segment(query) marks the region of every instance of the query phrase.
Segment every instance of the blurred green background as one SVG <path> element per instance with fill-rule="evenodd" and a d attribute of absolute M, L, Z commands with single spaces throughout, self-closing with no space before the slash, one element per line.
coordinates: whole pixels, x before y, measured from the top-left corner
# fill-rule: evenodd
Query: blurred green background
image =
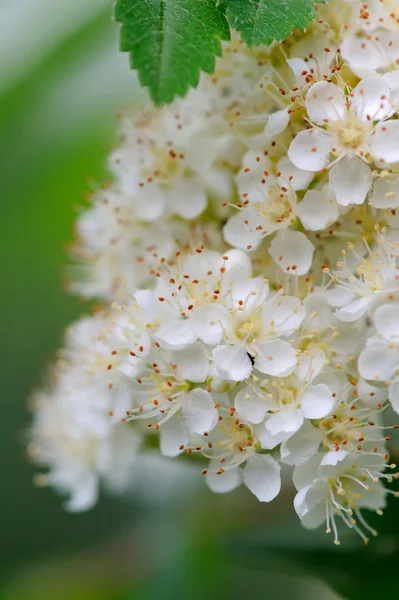
<path fill-rule="evenodd" d="M 31 390 L 40 383 L 40 374 L 62 339 L 63 328 L 83 310 L 76 299 L 65 294 L 62 288 L 62 268 L 67 262 L 64 246 L 70 241 L 76 210 L 96 183 L 107 178 L 106 155 L 116 139 L 115 115 L 119 109 L 139 102 L 140 94 L 134 75 L 129 72 L 127 58 L 118 54 L 117 26 L 111 22 L 111 0 L 0 0 L 0 170 L 2 210 L 0 244 L 2 263 L 1 357 L 2 397 L 0 448 L 2 484 L 0 496 L 0 597 L 9 600 L 92 600 L 241 598 L 248 594 L 270 600 L 281 598 L 317 600 L 375 598 L 384 593 L 396 595 L 395 563 L 398 559 L 399 507 L 392 507 L 385 516 L 381 538 L 365 551 L 352 536 L 338 551 L 323 532 L 311 533 L 302 530 L 293 514 L 291 490 L 271 506 L 261 506 L 243 490 L 223 498 L 207 493 L 198 477 L 187 466 L 166 465 L 157 481 L 148 481 L 131 497 L 122 499 L 103 498 L 97 507 L 87 514 L 71 515 L 62 510 L 62 500 L 50 490 L 36 488 L 32 482 L 34 471 L 24 456 L 25 431 L 30 419 L 26 401 Z"/>

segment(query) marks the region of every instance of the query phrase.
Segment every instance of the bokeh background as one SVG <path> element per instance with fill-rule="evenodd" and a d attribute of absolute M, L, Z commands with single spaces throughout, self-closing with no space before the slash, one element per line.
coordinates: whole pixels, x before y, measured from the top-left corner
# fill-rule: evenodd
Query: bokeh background
<path fill-rule="evenodd" d="M 0 520 L 0 597 L 9 600 L 63 600 L 242 599 L 246 594 L 267 600 L 286 598 L 296 600 L 373 599 L 389 593 L 398 598 L 395 567 L 399 557 L 399 506 L 393 505 L 386 513 L 380 538 L 365 550 L 352 535 L 339 550 L 323 532 L 310 533 L 301 529 L 293 513 L 291 488 L 272 506 L 257 504 L 244 489 L 222 498 L 205 491 L 198 469 L 149 457 L 150 469 L 143 464 L 141 482 L 129 496 L 121 499 L 105 498 L 88 514 L 72 515 L 63 511 L 61 498 L 51 491 L 33 486 L 34 471 L 23 453 L 30 416 L 26 404 L 30 392 L 40 382 L 43 369 L 62 339 L 62 329 L 84 309 L 77 300 L 62 290 L 62 268 L 68 263 L 64 248 L 71 239 L 73 220 L 86 194 L 107 178 L 106 155 L 116 140 L 116 111 L 141 102 L 143 95 L 125 57 L 118 54 L 117 27 L 111 20 L 111 0 L 0 0 L 0 191 L 1 321 Z"/>

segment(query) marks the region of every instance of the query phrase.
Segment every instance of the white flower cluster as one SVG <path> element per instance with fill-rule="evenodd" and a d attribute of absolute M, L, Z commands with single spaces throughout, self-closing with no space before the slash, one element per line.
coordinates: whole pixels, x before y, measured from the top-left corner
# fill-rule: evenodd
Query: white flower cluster
<path fill-rule="evenodd" d="M 115 492 L 131 486 L 136 462 L 150 442 L 165 457 L 196 454 L 202 457 L 204 479 L 214 492 L 228 492 L 243 483 L 260 501 L 271 502 L 280 493 L 282 464 L 291 467 L 297 492 L 293 506 L 305 526 L 316 527 L 324 523 L 338 545 L 340 522 L 353 529 L 366 541 L 373 532 L 360 510 L 383 511 L 394 475 L 385 444 L 396 425 L 384 425 L 384 412 L 399 411 L 399 291 L 397 257 L 399 253 L 399 59 L 399 3 L 395 0 L 333 0 L 318 9 L 318 20 L 304 33 L 296 33 L 284 43 L 247 50 L 238 38 L 229 42 L 213 76 L 203 76 L 199 88 L 167 108 L 122 117 L 120 146 L 110 155 L 114 182 L 95 194 L 92 204 L 77 220 L 72 289 L 85 298 L 100 301 L 101 308 L 71 327 L 47 391 L 37 393 L 30 449 L 36 461 L 50 470 L 41 479 L 70 495 L 69 509 L 86 509 L 96 501 L 100 482 Z"/>

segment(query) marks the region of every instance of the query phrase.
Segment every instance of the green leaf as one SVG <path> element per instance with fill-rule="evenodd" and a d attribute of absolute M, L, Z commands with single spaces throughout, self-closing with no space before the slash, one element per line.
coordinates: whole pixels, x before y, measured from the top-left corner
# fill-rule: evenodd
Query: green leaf
<path fill-rule="evenodd" d="M 228 24 L 222 7 L 216 5 L 216 0 L 117 0 L 115 8 L 115 20 L 122 24 L 120 43 L 122 51 L 130 52 L 132 68 L 138 69 L 141 84 L 148 87 L 151 97 L 157 105 L 171 102 L 175 96 L 184 96 L 190 86 L 197 86 L 201 70 L 212 74 L 215 64 L 215 55 L 221 56 L 221 39 L 229 39 L 230 33 Z"/>
<path fill-rule="evenodd" d="M 227 17 L 232 28 L 240 32 L 243 40 L 249 47 L 256 46 L 260 44 L 268 45 L 275 40 L 282 41 L 289 37 L 294 28 L 305 29 L 309 21 L 315 18 L 316 13 L 314 0 L 224 0 Z"/>

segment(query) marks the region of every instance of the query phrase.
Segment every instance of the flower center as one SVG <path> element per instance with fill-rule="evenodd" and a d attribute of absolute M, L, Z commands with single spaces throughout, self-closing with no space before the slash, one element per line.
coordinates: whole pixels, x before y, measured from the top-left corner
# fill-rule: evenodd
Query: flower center
<path fill-rule="evenodd" d="M 253 343 L 258 337 L 261 332 L 263 327 L 262 320 L 260 315 L 254 315 L 247 320 L 239 323 L 236 328 L 235 333 L 237 339 L 240 340 L 245 341 L 248 343 Z"/>
<path fill-rule="evenodd" d="M 341 148 L 356 150 L 360 147 L 364 145 L 369 128 L 368 125 L 362 122 L 353 116 L 349 115 L 345 121 L 338 121 L 334 124 L 336 132 L 338 143 Z"/>

